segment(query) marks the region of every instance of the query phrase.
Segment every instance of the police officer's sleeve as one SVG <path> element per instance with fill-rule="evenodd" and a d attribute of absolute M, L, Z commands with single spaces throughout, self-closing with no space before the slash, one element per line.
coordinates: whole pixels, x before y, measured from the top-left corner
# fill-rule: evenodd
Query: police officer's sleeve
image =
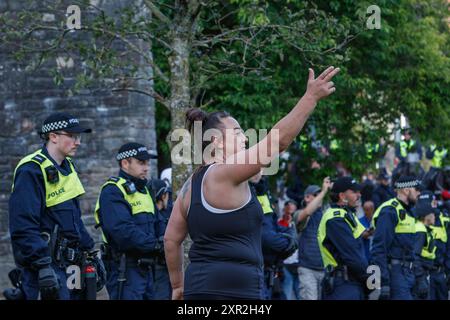
<path fill-rule="evenodd" d="M 418 140 L 416 143 L 416 149 L 419 156 L 419 159 L 422 159 L 423 154 L 422 147 L 421 143 Z"/>
<path fill-rule="evenodd" d="M 382 201 L 381 197 L 380 192 L 379 190 L 375 190 L 372 195 L 372 201 L 374 204 L 374 206 L 375 210 L 381 205 Z"/>
<path fill-rule="evenodd" d="M 102 229 L 106 234 L 111 236 L 114 238 L 114 242 L 119 245 L 119 249 L 123 251 L 136 250 L 146 253 L 154 250 L 156 242 L 155 235 L 150 235 L 143 232 L 135 223 L 131 214 L 131 209 L 129 205 L 125 200 L 123 195 L 119 189 L 114 185 L 110 185 L 103 188 L 100 197 L 100 204 Z"/>
<path fill-rule="evenodd" d="M 80 246 L 82 250 L 90 250 L 94 248 L 94 241 L 88 232 L 83 222 L 80 214 L 79 219 L 78 217 L 78 222 L 80 233 Z"/>
<path fill-rule="evenodd" d="M 173 206 L 173 203 L 169 202 L 167 207 L 166 209 L 158 210 L 158 220 L 157 231 L 158 237 L 164 236 L 168 223 Z"/>
<path fill-rule="evenodd" d="M 42 238 L 40 229 L 41 215 L 45 213 L 45 197 L 44 182 L 41 170 L 37 164 L 31 163 L 26 163 L 18 168 L 15 175 L 14 188 L 9 200 L 9 223 L 12 245 L 17 262 L 20 264 L 30 265 L 35 261 L 42 258 L 50 257 L 50 253 L 47 242 Z"/>
<path fill-rule="evenodd" d="M 449 239 L 445 244 L 446 247 L 444 259 L 444 266 L 446 274 L 450 274 L 450 227 L 448 227 L 446 231 L 447 233 L 447 238 Z"/>
<path fill-rule="evenodd" d="M 338 252 L 342 263 L 348 267 L 352 275 L 356 276 L 361 282 L 365 282 L 368 276 L 367 271 L 368 264 L 365 255 L 364 250 L 361 250 L 361 246 L 357 239 L 354 238 L 351 228 L 343 218 L 334 218 L 327 221 L 327 238 L 333 245 Z"/>
<path fill-rule="evenodd" d="M 381 286 L 390 286 L 390 281 L 388 265 L 388 251 L 394 238 L 395 232 L 395 227 L 398 221 L 397 215 L 395 209 L 392 207 L 385 207 L 380 212 L 377 220 L 376 227 L 372 242 L 371 257 L 371 264 L 377 265 L 380 267 L 381 275 Z"/>
<path fill-rule="evenodd" d="M 406 159 L 401 155 L 400 146 L 398 143 L 395 148 L 395 156 L 401 160 L 402 160 Z"/>
<path fill-rule="evenodd" d="M 424 232 L 416 232 L 415 238 L 414 249 L 414 256 L 415 260 L 414 267 L 414 273 L 416 277 L 420 277 L 424 275 L 425 273 L 424 264 L 425 266 L 424 258 L 421 257 L 421 253 L 424 246 L 426 242 L 426 233 Z"/>
<path fill-rule="evenodd" d="M 276 219 L 274 222 L 274 213 L 270 214 L 265 214 L 263 218 L 262 235 L 262 245 L 266 248 L 280 253 L 284 251 L 289 247 L 290 243 L 289 239 L 281 234 L 285 229 L 277 226 Z"/>
<path fill-rule="evenodd" d="M 434 155 L 434 150 L 431 149 L 431 147 L 428 147 L 426 150 L 426 158 L 430 160 L 433 159 Z"/>

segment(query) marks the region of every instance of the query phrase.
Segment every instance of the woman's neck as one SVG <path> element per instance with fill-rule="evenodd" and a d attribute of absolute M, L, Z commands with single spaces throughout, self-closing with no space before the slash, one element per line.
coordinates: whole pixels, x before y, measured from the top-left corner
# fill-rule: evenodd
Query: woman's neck
<path fill-rule="evenodd" d="M 49 154 L 55 161 L 58 165 L 61 165 L 65 158 L 65 154 L 64 156 L 57 148 L 50 144 L 49 143 L 46 147 Z"/>

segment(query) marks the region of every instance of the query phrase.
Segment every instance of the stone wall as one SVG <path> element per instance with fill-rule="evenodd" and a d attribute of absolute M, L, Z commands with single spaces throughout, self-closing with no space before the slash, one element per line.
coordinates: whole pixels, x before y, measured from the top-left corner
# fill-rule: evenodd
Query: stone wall
<path fill-rule="evenodd" d="M 117 174 L 118 166 L 114 157 L 120 145 L 129 141 L 137 141 L 156 151 L 154 108 L 154 101 L 150 97 L 135 93 L 113 93 L 109 90 L 85 90 L 73 96 L 66 90 L 73 85 L 75 75 L 82 70 L 82 62 L 75 57 L 73 63 L 66 63 L 64 73 L 66 75 L 64 85 L 56 87 L 51 72 L 57 61 L 50 61 L 35 72 L 25 72 L 25 64 L 17 63 L 11 56 L 11 48 L 3 47 L 0 51 L 0 210 L 0 292 L 10 285 L 6 274 L 14 265 L 11 254 L 10 239 L 8 231 L 8 203 L 14 167 L 22 157 L 40 148 L 42 142 L 35 131 L 50 113 L 57 111 L 64 111 L 76 115 L 81 121 L 94 129 L 93 134 L 83 136 L 81 147 L 74 159 L 79 169 L 86 193 L 81 202 L 83 218 L 96 241 L 100 241 L 100 235 L 93 227 L 93 211 L 100 187 L 110 175 Z M 0 12 L 23 9 L 22 2 L 15 0 L 0 0 Z M 128 2 L 122 1 L 94 1 L 99 6 L 108 6 L 108 10 L 112 10 Z M 140 69 L 147 74 L 152 71 L 142 64 Z M 151 173 L 156 174 L 156 161 L 153 161 Z M 140 86 L 148 86 L 152 83 L 142 82 Z"/>

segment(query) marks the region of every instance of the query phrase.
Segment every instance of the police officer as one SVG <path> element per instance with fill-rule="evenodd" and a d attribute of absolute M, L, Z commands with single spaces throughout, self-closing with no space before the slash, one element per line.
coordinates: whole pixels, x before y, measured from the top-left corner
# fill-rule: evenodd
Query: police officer
<path fill-rule="evenodd" d="M 446 158 L 448 153 L 447 149 L 446 149 L 441 146 L 437 146 L 436 144 L 432 144 L 427 148 L 426 155 L 427 159 L 431 160 L 431 166 L 435 168 L 442 168 L 443 162 L 445 158 Z"/>
<path fill-rule="evenodd" d="M 88 133 L 92 130 L 81 126 L 78 119 L 72 115 L 65 113 L 54 113 L 45 120 L 39 133 L 45 142 L 42 148 L 23 158 L 16 167 L 14 174 L 12 192 L 9 202 L 9 221 L 13 252 L 16 264 L 22 269 L 21 284 L 25 299 L 34 300 L 39 298 L 39 291 L 41 299 L 69 299 L 81 298 L 78 291 L 69 290 L 67 286 L 66 267 L 70 265 L 80 265 L 84 257 L 89 256 L 90 260 L 95 260 L 100 271 L 101 265 L 93 250 L 94 246 L 94 241 L 88 233 L 81 219 L 81 212 L 78 197 L 85 193 L 72 158 L 80 145 L 81 133 Z"/>
<path fill-rule="evenodd" d="M 385 171 L 386 170 L 381 170 L 377 177 L 377 184 L 373 192 L 372 196 L 372 200 L 376 209 L 383 203 L 395 197 L 396 194 L 390 185 L 389 181 L 390 177 L 389 176 Z"/>
<path fill-rule="evenodd" d="M 154 293 L 154 300 L 170 300 L 172 295 L 171 286 L 164 253 L 164 245 L 163 238 L 173 206 L 171 195 L 171 189 L 166 180 L 154 179 L 150 183 L 154 199 L 155 199 L 156 205 L 158 212 L 158 225 L 157 229 L 158 233 L 158 241 L 161 249 L 158 254 L 155 266 Z"/>
<path fill-rule="evenodd" d="M 261 172 L 250 179 L 251 185 L 263 210 L 264 215 L 263 219 L 262 234 L 262 250 L 264 261 L 264 297 L 266 300 L 277 299 L 287 299 L 282 292 L 281 279 L 282 261 L 292 255 L 297 248 L 297 241 L 294 226 L 284 227 L 277 223 L 277 215 L 272 204 L 271 199 L 266 180 L 262 176 Z"/>
<path fill-rule="evenodd" d="M 416 175 L 419 177 L 423 177 L 424 171 L 419 163 L 422 158 L 422 147 L 419 141 L 412 139 L 411 130 L 410 128 L 403 128 L 402 131 L 404 139 L 396 145 L 395 153 L 396 159 L 399 163 L 393 172 L 394 182 L 400 175 Z"/>
<path fill-rule="evenodd" d="M 428 191 L 432 198 L 431 203 L 435 213 L 435 221 L 434 225 L 430 226 L 433 232 L 433 237 L 435 242 L 436 248 L 434 264 L 430 272 L 430 300 L 448 300 L 448 294 L 450 282 L 450 247 L 448 243 L 450 218 L 446 212 L 440 209 L 437 205 L 437 201 L 434 195 Z"/>
<path fill-rule="evenodd" d="M 416 218 L 416 252 L 418 256 L 418 261 L 415 265 L 415 272 L 416 280 L 414 288 L 414 297 L 418 300 L 426 300 L 430 298 L 430 283 L 429 281 L 430 273 L 434 267 L 436 256 L 436 246 L 434 233 L 432 227 L 435 223 L 435 214 L 439 212 L 437 208 L 432 206 L 434 195 L 428 191 L 423 191 L 419 197 L 416 205 L 413 211 Z"/>
<path fill-rule="evenodd" d="M 335 181 L 331 190 L 330 195 L 332 203 L 329 209 L 325 211 L 319 225 L 318 234 L 319 247 L 325 268 L 325 275 L 322 290 L 322 298 L 325 300 L 364 300 L 367 294 L 366 289 L 367 271 L 368 263 L 366 258 L 362 239 L 362 235 L 365 229 L 359 221 L 355 213 L 357 208 L 360 204 L 360 191 L 361 187 L 355 180 L 350 177 L 342 177 Z"/>
<path fill-rule="evenodd" d="M 417 140 L 412 139 L 411 130 L 410 128 L 404 128 L 403 130 L 402 128 L 403 140 L 401 141 L 396 146 L 395 153 L 396 157 L 400 160 L 401 163 L 407 162 L 407 158 L 409 154 L 413 153 L 417 153 L 419 158 L 419 161 L 422 157 L 422 147 L 420 143 L 421 142 L 415 141 Z"/>
<path fill-rule="evenodd" d="M 153 278 L 155 258 L 158 251 L 157 216 L 155 205 L 147 186 L 147 178 L 149 167 L 149 159 L 154 158 L 143 144 L 136 143 L 128 143 L 121 146 L 116 157 L 120 167 L 118 177 L 111 177 L 102 187 L 95 211 L 96 222 L 102 229 L 104 245 L 103 250 L 105 264 L 108 273 L 107 286 L 110 299 L 138 300 L 153 299 Z"/>
<path fill-rule="evenodd" d="M 416 236 L 415 219 L 411 210 L 417 200 L 420 193 L 420 181 L 412 176 L 402 176 L 395 182 L 394 187 L 397 197 L 385 202 L 376 210 L 372 221 L 375 232 L 373 237 L 371 253 L 372 263 L 380 267 L 381 275 L 381 288 L 379 299 L 387 300 L 389 299 L 408 300 L 412 300 L 412 290 L 415 283 L 415 277 L 413 269 L 415 260 L 415 244 Z"/>

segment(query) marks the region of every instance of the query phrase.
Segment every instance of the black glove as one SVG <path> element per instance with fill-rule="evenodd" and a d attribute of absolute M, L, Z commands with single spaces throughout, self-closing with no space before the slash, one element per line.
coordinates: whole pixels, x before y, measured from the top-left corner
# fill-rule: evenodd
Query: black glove
<path fill-rule="evenodd" d="M 8 300 L 25 300 L 25 297 L 21 289 L 17 288 L 8 288 L 3 291 L 3 294 L 7 301 Z"/>
<path fill-rule="evenodd" d="M 428 298 L 429 292 L 429 283 L 426 277 L 424 276 L 423 276 L 416 279 L 415 290 L 416 293 L 418 298 L 420 299 L 424 299 Z"/>
<path fill-rule="evenodd" d="M 39 288 L 41 295 L 41 300 L 55 300 L 59 299 L 59 293 L 60 285 L 56 274 L 52 267 L 48 266 L 44 267 L 39 270 L 38 277 L 38 282 Z"/>
<path fill-rule="evenodd" d="M 103 289 L 106 283 L 107 279 L 107 275 L 106 270 L 104 264 L 102 260 L 98 255 L 98 251 L 96 250 L 94 251 L 90 251 L 88 254 L 88 262 L 92 264 L 95 267 L 96 271 L 96 288 L 97 292 L 98 292 Z"/>
<path fill-rule="evenodd" d="M 288 238 L 289 242 L 289 244 L 287 248 L 282 252 L 281 257 L 283 260 L 289 257 L 297 250 L 298 246 L 297 239 L 291 234 L 285 233 L 280 234 L 284 237 Z"/>
<path fill-rule="evenodd" d="M 450 273 L 446 273 L 445 275 L 446 279 L 447 290 L 449 290 L 450 292 Z"/>
<path fill-rule="evenodd" d="M 380 290 L 380 294 L 378 300 L 390 300 L 390 286 L 382 286 Z"/>

